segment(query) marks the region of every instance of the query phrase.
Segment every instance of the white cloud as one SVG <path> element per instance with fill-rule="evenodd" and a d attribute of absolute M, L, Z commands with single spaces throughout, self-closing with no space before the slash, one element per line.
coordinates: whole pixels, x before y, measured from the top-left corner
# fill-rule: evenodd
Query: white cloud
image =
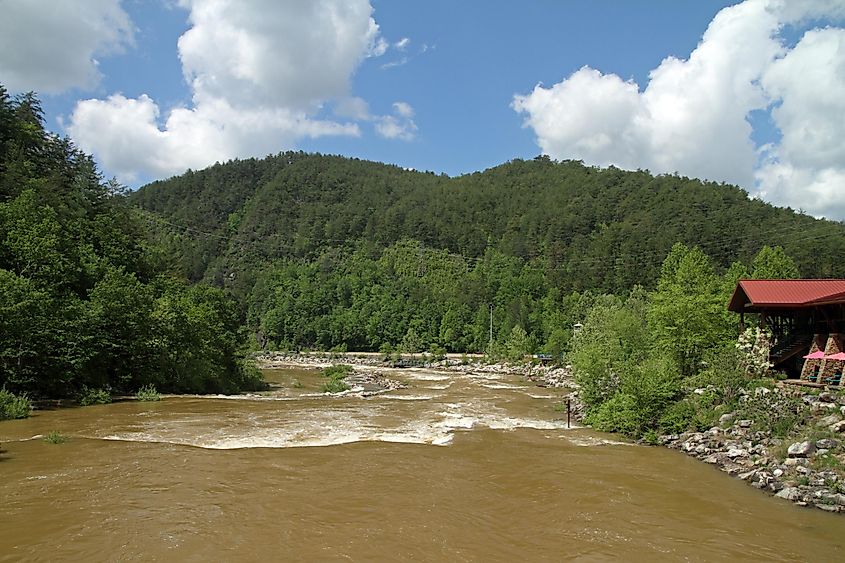
<path fill-rule="evenodd" d="M 845 30 L 828 28 L 808 31 L 787 55 L 773 63 L 763 76 L 762 82 L 767 90 L 780 104 L 772 110 L 772 117 L 782 136 L 781 141 L 764 153 L 764 160 L 756 173 L 761 197 L 822 215 L 845 218 L 845 86 Z"/>
<path fill-rule="evenodd" d="M 375 57 L 379 57 L 385 54 L 389 48 L 389 44 L 384 38 L 380 37 L 375 43 L 369 52 L 368 56 Z"/>
<path fill-rule="evenodd" d="M 368 0 L 266 0 L 244 3 L 233 0 L 183 0 L 179 3 L 190 11 L 191 28 L 180 37 L 178 47 L 184 75 L 192 90 L 192 107 L 169 110 L 163 120 L 157 104 L 146 95 L 133 100 L 116 94 L 105 100 L 85 100 L 78 102 L 67 128 L 80 147 L 95 154 L 106 170 L 129 182 L 140 175 L 164 176 L 179 173 L 190 167 L 197 168 L 234 157 L 259 156 L 292 147 L 299 138 L 329 135 L 360 135 L 356 124 L 327 121 L 315 117 L 327 100 L 347 98 L 350 78 L 363 60 L 379 49 L 379 31 Z"/>
<path fill-rule="evenodd" d="M 357 125 L 310 119 L 304 114 L 282 108 L 253 110 L 233 107 L 225 99 L 215 99 L 191 108 L 177 108 L 170 112 L 162 128 L 158 126 L 159 108 L 146 94 L 132 100 L 116 93 L 105 100 L 85 100 L 78 103 L 68 130 L 76 142 L 86 150 L 94 150 L 102 163 L 123 182 L 135 183 L 141 174 L 164 177 L 192 168 L 197 169 L 238 156 L 263 155 L 281 147 L 292 146 L 298 138 L 331 135 L 359 136 L 360 131 Z"/>
<path fill-rule="evenodd" d="M 84 7 L 72 2 L 49 0 L 4 0 L 0 5 L 3 14 L 0 18 L 0 76 L 6 88 L 13 92 L 35 90 L 44 93 L 56 93 L 72 88 L 90 89 L 96 86 L 100 78 L 96 57 L 119 52 L 133 41 L 133 27 L 128 16 L 119 5 L 119 0 L 86 0 Z"/>
<path fill-rule="evenodd" d="M 348 118 L 360 121 L 367 121 L 372 119 L 370 112 L 368 103 L 363 99 L 359 97 L 349 97 L 339 100 L 334 107 L 334 114 L 339 117 Z"/>
<path fill-rule="evenodd" d="M 412 118 L 414 115 L 414 111 L 411 105 L 405 102 L 399 102 L 393 103 L 393 107 L 396 114 L 402 117 L 407 118 Z"/>
<path fill-rule="evenodd" d="M 405 102 L 400 101 L 393 104 L 394 115 L 390 115 L 380 116 L 376 118 L 375 131 L 381 136 L 388 139 L 396 139 L 409 141 L 415 138 L 418 128 L 413 119 L 414 111 L 411 105 Z"/>
<path fill-rule="evenodd" d="M 669 57 L 650 73 L 649 83 L 643 91 L 635 83 L 585 67 L 551 87 L 537 86 L 530 94 L 514 96 L 513 109 L 526 115 L 525 125 L 533 129 L 541 149 L 552 157 L 581 159 L 591 164 L 648 169 L 658 173 L 678 172 L 687 175 L 735 183 L 758 190 L 775 203 L 788 204 L 792 200 L 805 201 L 804 193 L 826 186 L 840 177 L 831 158 L 820 162 L 830 151 L 838 155 L 845 123 L 823 124 L 824 116 L 845 115 L 845 89 L 842 84 L 845 49 L 833 45 L 841 30 L 831 29 L 808 33 L 794 49 L 788 50 L 779 35 L 785 24 L 845 14 L 845 3 L 828 0 L 796 2 L 781 0 L 751 0 L 720 10 L 687 61 Z M 780 105 L 771 113 L 784 138 L 781 143 L 767 152 L 767 164 L 760 165 L 760 152 L 751 139 L 750 111 L 767 110 L 773 102 Z M 802 123 L 805 128 L 811 120 L 814 143 L 809 147 L 799 137 Z M 798 167 L 799 147 L 818 161 Z"/>
<path fill-rule="evenodd" d="M 395 48 L 401 51 L 404 51 L 410 43 L 411 40 L 407 37 L 403 37 L 403 38 L 396 42 L 394 45 Z"/>

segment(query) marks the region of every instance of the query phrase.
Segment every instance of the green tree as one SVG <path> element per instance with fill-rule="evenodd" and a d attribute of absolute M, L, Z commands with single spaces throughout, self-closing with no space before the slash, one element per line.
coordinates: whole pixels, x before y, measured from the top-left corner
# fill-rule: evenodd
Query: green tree
<path fill-rule="evenodd" d="M 657 289 L 652 295 L 648 315 L 649 328 L 654 337 L 656 349 L 670 357 L 679 367 L 684 376 L 694 375 L 701 367 L 701 361 L 707 350 L 733 339 L 735 335 L 734 323 L 726 311 L 727 298 L 723 293 L 724 283 L 716 274 L 710 260 L 700 249 L 677 243 L 664 261 Z"/>
<path fill-rule="evenodd" d="M 782 247 L 778 246 L 773 247 L 763 246 L 754 258 L 752 265 L 751 279 L 795 279 L 800 277 L 800 273 L 794 261 L 787 255 Z"/>

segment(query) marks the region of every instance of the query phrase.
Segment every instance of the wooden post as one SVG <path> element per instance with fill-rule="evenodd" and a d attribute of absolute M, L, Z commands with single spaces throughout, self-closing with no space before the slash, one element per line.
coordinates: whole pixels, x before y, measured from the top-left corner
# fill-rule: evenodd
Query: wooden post
<path fill-rule="evenodd" d="M 567 397 L 567 426 L 568 430 L 570 428 L 571 410 L 571 399 Z"/>

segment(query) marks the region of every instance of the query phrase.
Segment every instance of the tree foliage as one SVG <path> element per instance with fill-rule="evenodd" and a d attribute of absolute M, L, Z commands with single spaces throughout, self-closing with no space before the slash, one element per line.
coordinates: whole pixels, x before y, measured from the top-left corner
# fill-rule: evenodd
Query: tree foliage
<path fill-rule="evenodd" d="M 245 369 L 239 360 L 244 343 L 239 305 L 221 289 L 204 286 L 190 287 L 174 278 L 163 249 L 149 234 L 139 212 L 130 208 L 116 183 L 103 181 L 90 157 L 75 148 L 70 142 L 44 131 L 39 101 L 32 93 L 12 98 L 0 85 L 0 388 L 35 397 L 89 396 L 91 391 L 132 392 L 150 383 L 164 391 L 231 391 L 259 385 L 254 373 Z"/>

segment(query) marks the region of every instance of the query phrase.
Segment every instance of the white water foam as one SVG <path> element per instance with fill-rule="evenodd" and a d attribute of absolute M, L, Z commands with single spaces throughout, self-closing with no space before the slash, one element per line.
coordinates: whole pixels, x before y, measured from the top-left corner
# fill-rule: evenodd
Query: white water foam
<path fill-rule="evenodd" d="M 527 386 L 520 386 L 511 384 L 503 383 L 491 383 L 493 384 L 482 383 L 481 386 L 488 389 L 499 390 L 520 390 L 527 389 Z"/>
<path fill-rule="evenodd" d="M 405 377 L 407 379 L 418 381 L 443 381 L 451 379 L 450 375 L 437 374 L 432 372 L 410 371 L 403 371 L 402 373 Z"/>
<path fill-rule="evenodd" d="M 449 381 L 448 384 L 444 385 L 436 385 L 422 386 L 423 389 L 432 390 L 445 390 L 450 388 L 454 383 L 454 381 Z"/>

